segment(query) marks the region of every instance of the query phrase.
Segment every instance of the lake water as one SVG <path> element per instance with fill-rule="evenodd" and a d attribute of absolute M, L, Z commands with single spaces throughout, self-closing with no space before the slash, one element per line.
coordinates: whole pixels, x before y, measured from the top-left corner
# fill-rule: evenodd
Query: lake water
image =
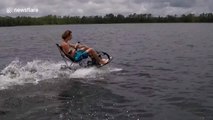
<path fill-rule="evenodd" d="M 6 75 L 0 75 L 0 120 L 7 120 L 74 120 L 78 119 L 91 120 L 213 120 L 213 114 L 213 24 L 121 24 L 67 25 L 39 26 L 3 27 L 0 28 L 0 71 Z M 113 61 L 108 65 L 101 68 L 81 68 L 74 71 L 60 69 L 64 63 L 55 44 L 60 42 L 62 33 L 67 29 L 71 29 L 73 33 L 73 42 L 80 42 L 96 49 L 105 51 L 114 57 Z"/>

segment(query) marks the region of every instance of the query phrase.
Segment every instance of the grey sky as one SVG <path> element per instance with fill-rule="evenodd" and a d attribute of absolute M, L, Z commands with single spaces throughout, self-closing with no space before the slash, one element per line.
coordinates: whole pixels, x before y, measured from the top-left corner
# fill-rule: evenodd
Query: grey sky
<path fill-rule="evenodd" d="M 150 13 L 154 15 L 160 15 L 162 16 L 170 14 L 171 15 L 178 14 L 183 14 L 192 13 L 199 14 L 205 12 L 213 12 L 213 0 L 7 0 L 9 1 L 4 0 L 0 0 L 0 15 L 3 16 L 16 16 L 20 15 L 37 16 L 42 16 L 50 14 L 64 16 L 64 15 L 77 16 L 75 15 L 80 16 L 87 15 L 85 16 L 94 15 L 104 15 L 108 13 L 112 13 L 116 14 L 120 13 L 126 15 L 133 13 Z M 13 10 L 15 8 L 29 8 L 33 9 L 36 8 L 40 11 L 36 12 L 17 12 L 7 13 L 8 8 Z"/>

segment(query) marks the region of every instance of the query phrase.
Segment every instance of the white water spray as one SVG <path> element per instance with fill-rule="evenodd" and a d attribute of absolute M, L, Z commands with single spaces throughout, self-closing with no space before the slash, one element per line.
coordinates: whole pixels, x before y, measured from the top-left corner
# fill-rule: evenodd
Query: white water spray
<path fill-rule="evenodd" d="M 46 61 L 40 60 L 34 60 L 25 64 L 24 64 L 17 59 L 13 61 L 10 64 L 2 70 L 1 73 L 3 73 L 3 75 L 0 75 L 0 89 L 5 89 L 9 87 L 9 86 L 18 85 L 22 85 L 26 83 L 32 83 L 36 84 L 40 81 L 49 79 L 60 78 L 94 78 L 98 75 L 102 75 L 103 74 L 113 72 L 120 71 L 123 69 L 107 67 L 99 68 L 94 67 L 88 68 L 81 68 L 74 71 L 75 70 L 61 70 L 61 66 L 65 63 L 61 62 Z"/>

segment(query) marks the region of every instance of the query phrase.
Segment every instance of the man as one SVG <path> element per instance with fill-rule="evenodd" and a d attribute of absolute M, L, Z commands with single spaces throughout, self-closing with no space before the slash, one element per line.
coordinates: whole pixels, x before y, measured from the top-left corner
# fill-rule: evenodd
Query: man
<path fill-rule="evenodd" d="M 61 46 L 64 52 L 74 58 L 75 61 L 78 62 L 85 58 L 87 58 L 89 56 L 95 59 L 100 65 L 104 65 L 104 64 L 108 63 L 109 60 L 107 59 L 102 59 L 99 57 L 98 56 L 97 52 L 92 48 L 87 47 L 89 46 L 76 44 L 75 45 L 68 42 L 71 41 L 72 37 L 72 31 L 68 30 L 67 30 L 62 34 L 62 38 L 63 40 L 61 42 Z"/>

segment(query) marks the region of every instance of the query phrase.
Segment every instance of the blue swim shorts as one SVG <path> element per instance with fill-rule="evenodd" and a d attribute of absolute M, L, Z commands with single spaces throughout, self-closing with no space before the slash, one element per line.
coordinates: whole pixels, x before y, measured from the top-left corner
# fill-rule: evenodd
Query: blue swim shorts
<path fill-rule="evenodd" d="M 83 59 L 89 58 L 87 57 L 89 56 L 88 53 L 83 50 L 77 50 L 74 56 L 75 61 L 78 62 L 82 60 Z"/>

